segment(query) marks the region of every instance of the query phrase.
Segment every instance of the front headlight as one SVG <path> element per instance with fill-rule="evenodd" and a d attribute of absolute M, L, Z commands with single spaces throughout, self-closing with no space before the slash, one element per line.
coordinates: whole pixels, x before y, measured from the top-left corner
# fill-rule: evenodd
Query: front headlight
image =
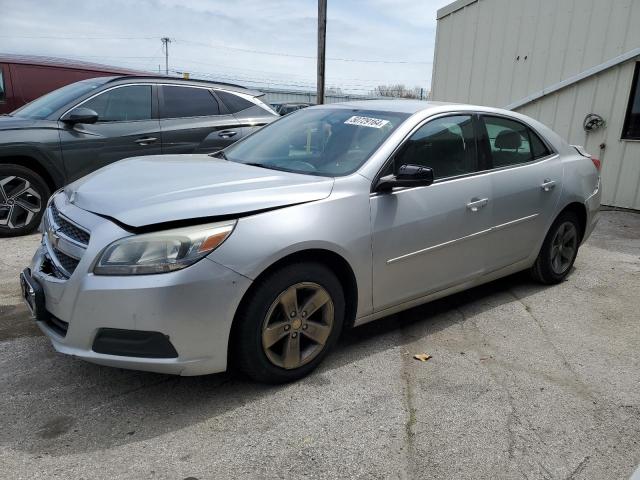
<path fill-rule="evenodd" d="M 94 267 L 94 273 L 98 275 L 129 275 L 152 274 L 169 272 L 181 269 L 193 264 L 211 252 L 225 241 L 235 227 L 236 221 L 214 223 L 132 236 L 118 240 L 107 246 L 100 256 Z"/>

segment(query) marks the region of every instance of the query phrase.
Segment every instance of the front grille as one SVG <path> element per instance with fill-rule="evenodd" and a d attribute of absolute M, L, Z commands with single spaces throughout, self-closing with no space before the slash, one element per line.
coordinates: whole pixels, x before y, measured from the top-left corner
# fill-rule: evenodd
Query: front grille
<path fill-rule="evenodd" d="M 57 249 L 53 247 L 53 252 L 61 266 L 69 273 L 73 273 L 79 263 L 79 260 L 69 256 Z"/>
<path fill-rule="evenodd" d="M 61 233 L 74 240 L 85 245 L 89 244 L 90 234 L 86 231 L 78 227 L 61 216 L 53 201 L 51 202 L 50 207 L 51 214 Z"/>
<path fill-rule="evenodd" d="M 90 233 L 86 230 L 64 216 L 57 208 L 54 201 L 51 201 L 45 216 L 43 240 L 47 249 L 47 256 L 50 260 L 51 265 L 47 266 L 43 264 L 43 268 L 46 268 L 48 274 L 60 278 L 66 279 L 70 277 L 76 269 L 85 251 L 90 239 Z"/>
<path fill-rule="evenodd" d="M 46 254 L 42 262 L 40 269 L 41 272 L 47 275 L 52 276 L 58 279 L 64 280 L 68 278 L 67 275 L 60 270 L 51 259 L 50 255 Z"/>

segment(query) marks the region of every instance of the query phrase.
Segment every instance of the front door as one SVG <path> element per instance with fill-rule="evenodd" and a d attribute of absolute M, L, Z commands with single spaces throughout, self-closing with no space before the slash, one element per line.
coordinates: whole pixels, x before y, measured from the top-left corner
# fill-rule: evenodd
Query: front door
<path fill-rule="evenodd" d="M 127 157 L 161 154 L 160 125 L 155 113 L 153 87 L 149 85 L 128 85 L 114 88 L 101 93 L 81 104 L 82 107 L 92 109 L 98 113 L 98 121 L 94 124 L 78 124 L 71 126 L 59 121 L 61 148 L 68 181 L 72 181 L 110 163 Z"/>
<path fill-rule="evenodd" d="M 481 275 L 484 270 L 484 253 L 487 247 L 487 234 L 491 216 L 491 184 L 487 175 L 479 174 L 476 140 L 474 132 L 474 121 L 471 115 L 457 115 L 437 118 L 426 123 L 417 130 L 400 149 L 393 162 L 396 167 L 403 164 L 416 164 L 432 167 L 436 181 L 431 186 L 414 188 L 399 188 L 387 193 L 373 193 L 370 200 L 373 244 L 373 294 L 374 310 L 379 311 L 467 281 Z"/>
<path fill-rule="evenodd" d="M 492 167 L 490 175 L 493 194 L 492 211 L 492 230 L 489 236 L 489 248 L 486 257 L 488 271 L 496 270 L 529 258 L 543 239 L 550 224 L 553 220 L 552 216 L 561 193 L 563 171 L 560 158 L 551 151 L 534 131 L 522 123 L 504 117 L 494 116 L 483 116 L 481 122 L 484 126 L 484 148 L 490 151 Z"/>

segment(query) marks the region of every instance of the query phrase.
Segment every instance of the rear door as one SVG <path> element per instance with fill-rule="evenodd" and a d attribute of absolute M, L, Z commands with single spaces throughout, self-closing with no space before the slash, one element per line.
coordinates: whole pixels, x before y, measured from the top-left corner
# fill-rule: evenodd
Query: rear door
<path fill-rule="evenodd" d="M 184 85 L 162 85 L 160 91 L 160 122 L 162 134 L 162 152 L 168 154 L 176 154 L 200 152 L 207 153 L 219 150 L 231 144 L 242 136 L 242 129 L 234 116 L 228 112 L 215 96 L 210 88 Z"/>
<path fill-rule="evenodd" d="M 112 162 L 128 157 L 157 154 L 161 153 L 160 127 L 157 115 L 157 105 L 154 87 L 149 84 L 133 84 L 114 87 L 99 93 L 77 105 L 91 109 L 98 113 L 98 121 L 94 124 L 78 124 L 71 126 L 59 121 L 61 146 L 65 167 L 70 182 Z"/>
<path fill-rule="evenodd" d="M 216 89 L 215 94 L 226 107 L 228 112 L 232 113 L 239 122 L 242 127 L 242 135 L 247 135 L 280 117 L 270 107 L 259 99 L 251 97 L 247 94 Z"/>
<path fill-rule="evenodd" d="M 540 244 L 552 219 L 562 188 L 562 177 L 563 171 L 560 159 L 536 132 L 522 123 L 507 117 L 488 115 L 482 115 L 481 120 L 484 136 L 482 144 L 489 154 L 492 169 L 490 175 L 493 194 L 492 217 L 492 227 L 487 255 L 487 265 L 488 271 L 499 269 L 526 259 L 533 254 L 536 246 Z"/>

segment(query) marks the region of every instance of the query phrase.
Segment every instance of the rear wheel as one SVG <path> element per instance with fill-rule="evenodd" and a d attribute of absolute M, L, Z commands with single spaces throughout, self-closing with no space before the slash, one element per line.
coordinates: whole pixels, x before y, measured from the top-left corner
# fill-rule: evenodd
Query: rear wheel
<path fill-rule="evenodd" d="M 241 370 L 255 380 L 268 383 L 281 383 L 296 380 L 308 374 L 320 363 L 337 340 L 342 329 L 345 307 L 344 295 L 340 282 L 331 270 L 318 263 L 297 263 L 280 269 L 262 280 L 252 293 L 251 297 L 239 314 L 237 328 L 235 332 L 234 360 Z"/>
<path fill-rule="evenodd" d="M 50 192 L 46 183 L 38 174 L 29 169 L 19 165 L 3 164 L 0 168 L 0 237 L 7 237 L 23 235 L 34 231 L 39 224 Z"/>
<path fill-rule="evenodd" d="M 546 237 L 537 259 L 531 270 L 534 278 L 539 281 L 546 284 L 553 284 L 561 282 L 569 273 L 574 263 L 578 250 L 580 242 L 580 224 L 577 216 L 571 212 L 564 212 L 553 223 Z"/>

